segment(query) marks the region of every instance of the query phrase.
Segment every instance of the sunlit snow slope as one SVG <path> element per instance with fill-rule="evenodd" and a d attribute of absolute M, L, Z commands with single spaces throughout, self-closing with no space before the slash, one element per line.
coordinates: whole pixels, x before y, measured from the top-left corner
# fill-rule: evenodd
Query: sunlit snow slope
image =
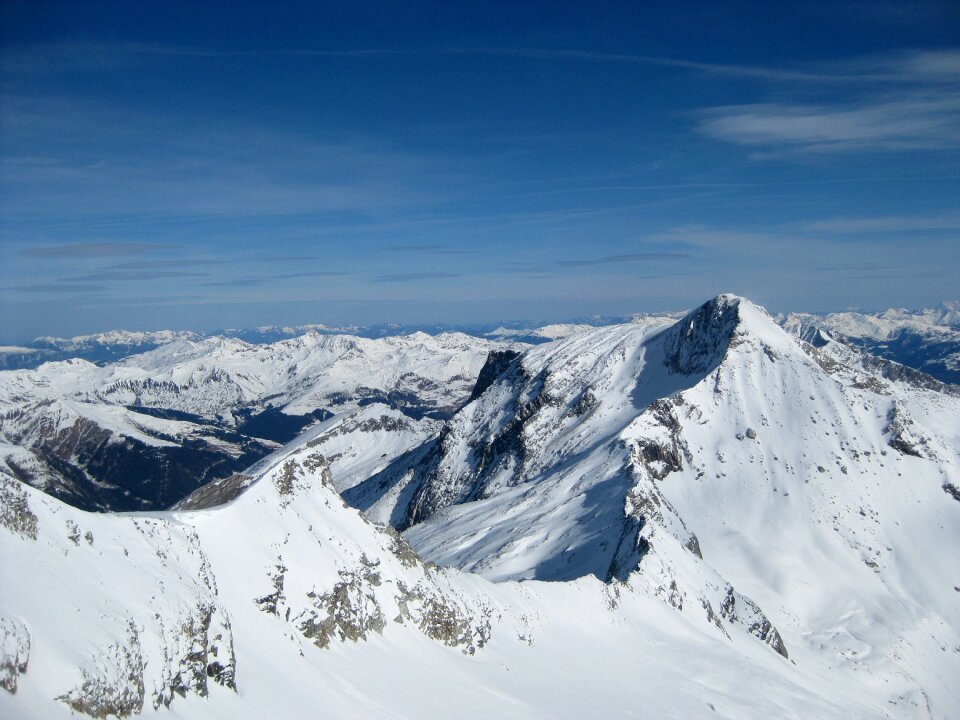
<path fill-rule="evenodd" d="M 393 522 L 424 557 L 499 580 L 530 578 L 565 580 L 591 573 L 602 579 L 624 578 L 640 563 L 638 576 L 684 603 L 709 601 L 696 590 L 712 583 L 689 557 L 702 554 L 705 566 L 757 603 L 790 649 L 801 647 L 831 653 L 838 663 L 909 678 L 925 689 L 910 702 L 956 710 L 959 700 L 950 678 L 960 670 L 960 411 L 956 390 L 916 373 L 896 373 L 823 336 L 816 347 L 784 332 L 763 310 L 742 299 L 722 295 L 666 330 L 622 326 L 597 329 L 530 350 L 512 362 L 483 394 L 454 417 L 440 436 L 346 493 L 348 500 L 379 520 Z"/>
<path fill-rule="evenodd" d="M 490 353 L 470 401 L 437 431 L 437 419 L 415 419 L 386 403 L 356 404 L 350 414 L 324 420 L 251 470 L 199 488 L 172 512 L 90 515 L 26 486 L 0 464 L 0 718 L 155 714 L 166 717 L 397 717 L 954 718 L 960 712 L 960 456 L 960 400 L 952 387 L 878 364 L 823 335 L 807 343 L 779 328 L 763 310 L 739 298 L 721 295 L 668 328 L 631 325 L 592 329 L 523 352 Z M 369 517 L 343 504 L 336 487 Z M 403 535 L 370 520 L 391 521 Z"/>
<path fill-rule="evenodd" d="M 312 333 L 269 345 L 251 345 L 235 339 L 181 337 L 153 350 L 104 367 L 79 359 L 45 364 L 34 370 L 0 372 L 0 464 L 22 480 L 83 509 L 141 510 L 167 508 L 203 483 L 242 471 L 314 423 L 336 417 L 339 423 L 359 411 L 369 419 L 402 413 L 415 441 L 436 429 L 429 419 L 447 417 L 467 399 L 487 353 L 502 344 L 458 334 L 397 336 L 378 340 Z M 370 406 L 381 408 L 372 417 Z M 338 472 L 344 480 L 352 475 Z"/>
<path fill-rule="evenodd" d="M 644 568 L 608 585 L 591 576 L 564 583 L 492 583 L 478 576 L 424 565 L 394 532 L 374 526 L 339 500 L 320 454 L 302 447 L 251 481 L 192 498 L 193 511 L 151 514 L 91 514 L 76 510 L 0 472 L 0 556 L 5 578 L 0 590 L 0 716 L 11 719 L 92 716 L 351 718 L 561 718 L 588 717 L 769 718 L 926 717 L 922 690 L 888 662 L 857 665 L 821 641 L 798 643 L 789 660 L 756 635 L 761 619 L 748 599 L 732 591 L 692 553 L 675 558 L 704 584 L 695 591 L 716 604 L 674 597 L 677 586 L 655 587 L 662 570 Z M 955 707 L 934 698 L 934 715 L 943 718 Z"/>
<path fill-rule="evenodd" d="M 874 314 L 847 312 L 814 315 L 803 313 L 794 313 L 778 318 L 784 328 L 801 336 L 807 336 L 818 329 L 823 329 L 839 340 L 873 354 L 923 371 L 943 382 L 960 384 L 960 302 L 948 302 L 939 307 L 916 311 L 893 309 Z"/>

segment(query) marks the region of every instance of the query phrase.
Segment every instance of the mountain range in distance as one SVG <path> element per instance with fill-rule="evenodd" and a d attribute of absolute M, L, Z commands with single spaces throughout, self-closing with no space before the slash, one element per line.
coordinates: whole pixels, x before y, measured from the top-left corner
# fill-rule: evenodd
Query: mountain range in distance
<path fill-rule="evenodd" d="M 248 329 L 224 329 L 205 334 L 188 331 L 113 331 L 69 338 L 39 337 L 24 345 L 0 345 L 0 369 L 30 369 L 49 361 L 78 358 L 94 362 L 109 362 L 151 350 L 179 339 L 198 340 L 208 337 L 234 338 L 253 344 L 272 343 L 310 333 L 355 336 L 374 339 L 421 332 L 432 335 L 454 332 L 497 340 L 537 344 L 562 338 L 590 327 L 646 321 L 652 317 L 670 321 L 683 317 L 683 311 L 613 317 L 595 317 L 545 325 L 516 323 L 481 325 L 407 325 L 392 323 L 371 326 L 314 324 L 283 326 L 265 326 Z M 777 321 L 792 332 L 801 334 L 824 329 L 835 337 L 875 355 L 920 369 L 945 382 L 960 383 L 960 301 L 943 302 L 940 307 L 917 310 L 891 309 L 876 313 L 844 312 L 821 314 L 795 312 L 775 316 Z"/>
<path fill-rule="evenodd" d="M 957 367 L 941 346 L 913 366 L 868 351 L 867 338 L 891 352 L 915 347 L 891 340 L 908 331 L 941 344 L 956 330 L 956 310 L 867 316 L 773 316 L 743 298 L 724 294 L 679 317 L 646 315 L 618 325 L 545 327 L 534 344 L 531 332 L 413 334 L 372 339 L 316 331 L 263 345 L 225 337 L 175 337 L 150 351 L 101 365 L 76 358 L 0 373 L 0 556 L 8 578 L 0 594 L 0 715 L 7 717 L 109 716 L 312 717 L 440 716 L 567 717 L 598 716 L 950 718 L 960 712 L 960 490 L 960 387 L 935 375 Z"/>

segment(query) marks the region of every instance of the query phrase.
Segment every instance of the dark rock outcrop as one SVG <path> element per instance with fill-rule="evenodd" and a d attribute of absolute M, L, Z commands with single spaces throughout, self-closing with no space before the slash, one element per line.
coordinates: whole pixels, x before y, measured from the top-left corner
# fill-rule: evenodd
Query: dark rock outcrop
<path fill-rule="evenodd" d="M 521 354 L 512 350 L 498 350 L 489 352 L 485 363 L 481 370 L 469 399 L 470 402 L 481 396 L 510 366 Z"/>
<path fill-rule="evenodd" d="M 664 332 L 664 362 L 672 372 L 689 375 L 709 372 L 721 362 L 732 340 L 739 321 L 739 299 L 732 296 L 718 296 L 699 307 Z"/>

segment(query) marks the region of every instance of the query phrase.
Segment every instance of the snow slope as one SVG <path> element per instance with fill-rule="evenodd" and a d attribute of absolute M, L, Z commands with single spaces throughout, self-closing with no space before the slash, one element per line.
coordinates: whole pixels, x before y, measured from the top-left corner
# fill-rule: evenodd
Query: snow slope
<path fill-rule="evenodd" d="M 893 309 L 874 314 L 848 312 L 817 315 L 794 313 L 778 318 L 784 328 L 800 337 L 808 337 L 818 329 L 823 329 L 837 339 L 875 355 L 921 370 L 944 382 L 956 384 L 960 383 L 960 303 L 944 303 L 941 307 L 916 311 Z"/>
<path fill-rule="evenodd" d="M 923 689 L 900 699 L 951 716 L 960 701 L 950 678 L 960 670 L 960 503 L 960 399 L 954 390 L 918 373 L 896 374 L 865 361 L 859 353 L 823 337 L 818 348 L 784 332 L 762 309 L 736 297 L 720 296 L 664 331 L 628 326 L 601 328 L 525 352 L 478 399 L 461 409 L 438 438 L 345 493 L 347 500 L 379 520 L 392 522 L 425 558 L 501 580 L 530 578 L 568 580 L 590 573 L 602 579 L 627 578 L 639 562 L 638 577 L 679 604 L 718 602 L 702 589 L 723 581 L 754 600 L 789 648 L 819 649 L 878 678 L 899 677 Z"/>
<path fill-rule="evenodd" d="M 519 327 L 499 327 L 491 331 L 484 333 L 484 337 L 502 341 L 514 341 L 532 344 L 538 344 L 566 338 L 570 336 L 588 331 L 594 327 L 618 324 L 628 321 L 634 324 L 649 326 L 666 326 L 674 323 L 683 314 L 671 313 L 661 314 L 637 314 L 627 318 L 593 318 L 590 323 L 558 323 L 529 328 Z"/>
<path fill-rule="evenodd" d="M 720 605 L 712 618 L 699 603 L 679 604 L 653 591 L 643 569 L 608 585 L 591 576 L 565 583 L 492 583 L 478 576 L 423 564 L 394 532 L 375 526 L 341 503 L 319 453 L 304 446 L 238 487 L 221 486 L 221 495 L 194 498 L 193 511 L 129 515 L 83 513 L 0 473 L 0 560 L 7 580 L 0 587 L 0 716 L 13 719 L 119 715 L 228 718 L 394 717 L 533 718 L 613 717 L 762 718 L 925 717 L 925 710 L 911 703 L 917 688 L 910 680 L 873 667 L 870 673 L 811 643 L 797 646 L 787 661 Z"/>
<path fill-rule="evenodd" d="M 14 459 L 6 464 L 24 480 L 85 509 L 145 509 L 167 507 L 203 483 L 238 472 L 297 435 L 304 428 L 333 415 L 344 418 L 374 404 L 385 405 L 410 417 L 412 425 L 432 427 L 425 417 L 446 417 L 467 398 L 488 352 L 503 345 L 457 333 L 431 337 L 423 333 L 377 340 L 314 333 L 268 345 L 252 345 L 228 338 L 178 338 L 154 350 L 103 367 L 80 359 L 45 364 L 36 369 L 0 372 L 0 443 L 25 449 L 34 455 L 29 467 Z"/>
<path fill-rule="evenodd" d="M 960 715 L 960 471 L 960 397 L 940 382 L 875 361 L 823 334 L 805 342 L 783 330 L 761 309 L 740 298 L 720 295 L 667 329 L 634 325 L 598 328 L 524 351 L 491 353 L 470 402 L 445 423 L 379 402 L 345 404 L 350 411 L 320 422 L 244 474 L 221 479 L 192 493 L 172 513 L 88 514 L 35 491 L 0 463 L 0 717 L 21 718 L 121 714 L 197 717 L 402 717 L 951 718 Z M 421 561 L 402 537 L 370 520 L 391 520 L 429 563 Z M 337 487 L 369 517 L 343 504 Z"/>
<path fill-rule="evenodd" d="M 379 403 L 373 403 L 359 408 L 355 411 L 337 415 L 307 430 L 288 445 L 276 451 L 253 466 L 248 472 L 254 473 L 307 447 L 323 458 L 333 473 L 333 481 L 338 491 L 343 491 L 381 471 L 398 457 L 427 441 L 442 429 L 442 422 L 428 417 L 413 418 L 401 411 Z"/>
<path fill-rule="evenodd" d="M 73 399 L 81 402 L 156 407 L 234 421 L 238 407 L 274 407 L 294 416 L 324 406 L 356 406 L 379 399 L 426 413 L 450 411 L 460 397 L 467 397 L 488 352 L 503 345 L 461 334 L 430 336 L 422 333 L 372 340 L 350 336 L 310 334 L 268 345 L 253 345 L 227 338 L 179 339 L 156 349 L 103 367 L 78 359 L 49 364 L 33 369 L 0 373 L 0 393 L 7 404 L 39 399 Z"/>

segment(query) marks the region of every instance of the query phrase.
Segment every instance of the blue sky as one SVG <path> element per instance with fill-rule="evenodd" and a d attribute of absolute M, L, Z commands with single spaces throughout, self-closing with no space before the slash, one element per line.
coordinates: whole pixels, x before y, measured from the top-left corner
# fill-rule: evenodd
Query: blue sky
<path fill-rule="evenodd" d="M 880 2 L 744 3 L 279 3 L 85 3 L 5 2 L 0 7 L 0 335 L 7 342 L 112 329 L 211 328 L 294 323 L 482 323 L 503 320 L 557 320 L 689 307 L 718 292 L 737 292 L 778 311 L 926 306 L 960 296 L 960 6 L 955 2 Z"/>

